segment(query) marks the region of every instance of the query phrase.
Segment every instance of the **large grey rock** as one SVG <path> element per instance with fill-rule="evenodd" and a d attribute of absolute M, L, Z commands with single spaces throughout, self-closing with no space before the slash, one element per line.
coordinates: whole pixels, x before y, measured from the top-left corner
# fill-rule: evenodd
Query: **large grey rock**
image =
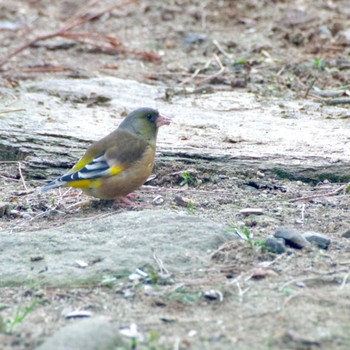
<path fill-rule="evenodd" d="M 46 284 L 63 285 L 76 284 L 80 282 L 100 282 L 104 275 L 109 276 L 126 270 L 131 271 L 146 264 L 154 264 L 152 249 L 162 261 L 169 272 L 182 272 L 200 268 L 210 264 L 209 254 L 226 241 L 232 238 L 222 226 L 207 219 L 197 217 L 164 210 L 145 210 L 134 212 L 126 212 L 95 220 L 82 220 L 70 222 L 62 226 L 34 232 L 14 232 L 6 231 L 0 233 L 0 285 L 21 284 L 27 281 L 38 281 Z"/>
<path fill-rule="evenodd" d="M 101 317 L 99 318 L 95 318 L 75 321 L 71 321 L 72 323 L 60 329 L 50 337 L 40 346 L 35 350 L 76 350 L 80 349 L 87 350 L 126 350 L 130 349 L 130 343 L 119 335 L 118 329 L 110 323 L 107 319 Z"/>

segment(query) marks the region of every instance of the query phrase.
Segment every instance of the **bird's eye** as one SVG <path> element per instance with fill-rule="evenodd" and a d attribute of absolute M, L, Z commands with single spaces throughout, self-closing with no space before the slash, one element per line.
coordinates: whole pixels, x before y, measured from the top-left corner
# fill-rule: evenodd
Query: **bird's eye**
<path fill-rule="evenodd" d="M 148 114 L 147 117 L 148 120 L 153 122 L 154 120 L 154 115 L 152 114 Z"/>

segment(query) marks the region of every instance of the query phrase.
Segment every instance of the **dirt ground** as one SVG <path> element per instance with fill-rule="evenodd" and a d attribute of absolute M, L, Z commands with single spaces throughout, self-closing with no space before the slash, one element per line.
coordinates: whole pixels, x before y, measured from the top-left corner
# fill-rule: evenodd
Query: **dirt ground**
<path fill-rule="evenodd" d="M 157 285 L 157 293 L 146 293 L 142 282 L 129 298 L 124 291 L 131 287 L 126 275 L 119 278 L 124 287 L 112 283 L 107 286 L 78 286 L 74 288 L 51 288 L 40 286 L 3 287 L 0 292 L 0 341 L 5 349 L 32 349 L 68 321 L 62 316 L 68 308 L 82 309 L 109 316 L 119 326 L 127 326 L 135 321 L 145 340 L 137 348 L 155 349 L 350 349 L 349 240 L 341 235 L 349 228 L 349 196 L 343 184 L 326 181 L 315 183 L 293 181 L 263 174 L 254 169 L 229 173 L 222 169 L 207 171 L 201 166 L 178 163 L 171 169 L 156 166 L 157 178 L 148 184 L 159 189 L 140 189 L 139 200 L 149 204 L 148 211 L 158 207 L 153 201 L 160 192 L 165 201 L 160 206 L 209 218 L 232 229 L 249 230 L 251 241 L 235 240 L 221 248 L 212 256 L 213 268 L 193 275 L 174 276 L 174 285 Z M 182 1 L 145 1 L 129 4 L 76 27 L 69 33 L 80 33 L 73 38 L 67 35 L 39 41 L 10 59 L 2 67 L 0 86 L 15 87 L 25 80 L 41 80 L 52 76 L 70 79 L 97 76 L 113 76 L 168 86 L 168 99 L 187 88 L 202 92 L 240 89 L 264 97 L 276 96 L 291 99 L 305 98 L 328 102 L 334 97 L 331 93 L 321 96 L 317 89 L 342 91 L 339 97 L 344 97 L 350 81 L 350 7 L 347 1 L 271 1 Z M 12 202 L 14 213 L 0 217 L 0 229 L 32 230 L 61 224 L 73 218 L 89 218 L 125 210 L 87 203 L 84 207 L 71 207 L 75 202 L 88 200 L 76 190 L 64 196 L 48 194 L 39 201 L 32 192 L 25 192 L 17 166 L 0 163 L 0 201 Z M 0 58 L 4 56 L 28 39 L 53 32 L 85 5 L 84 1 L 19 1 L 0 2 Z M 313 247 L 301 250 L 290 248 L 282 255 L 265 252 L 263 242 L 281 225 L 324 233 L 332 240 L 328 251 Z M 118 3 L 113 1 L 101 1 L 89 9 L 85 17 Z M 12 321 L 28 307 L 35 304 L 27 317 L 15 323 L 11 330 L 4 323 Z M 263 215 L 244 216 L 238 212 L 247 207 L 262 208 Z M 25 184 L 29 190 L 39 187 L 43 182 L 26 179 Z M 112 46 L 106 36 L 116 37 L 124 46 Z M 191 202 L 184 208 L 175 196 L 188 198 Z M 212 289 L 214 297 L 204 295 Z M 54 201 L 56 210 L 50 210 Z"/>

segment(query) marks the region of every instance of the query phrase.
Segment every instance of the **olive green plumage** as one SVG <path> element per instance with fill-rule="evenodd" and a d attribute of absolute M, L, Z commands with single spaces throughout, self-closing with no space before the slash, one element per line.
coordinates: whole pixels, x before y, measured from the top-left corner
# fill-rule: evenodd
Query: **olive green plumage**
<path fill-rule="evenodd" d="M 122 122 L 117 129 L 105 137 L 91 145 L 83 156 L 70 171 L 42 188 L 43 192 L 60 186 L 81 188 L 86 193 L 92 196 L 103 199 L 114 199 L 119 197 L 123 197 L 132 192 L 142 185 L 150 175 L 153 168 L 157 134 L 160 126 L 170 124 L 170 119 L 160 114 L 156 110 L 149 108 L 140 108 L 130 113 Z"/>

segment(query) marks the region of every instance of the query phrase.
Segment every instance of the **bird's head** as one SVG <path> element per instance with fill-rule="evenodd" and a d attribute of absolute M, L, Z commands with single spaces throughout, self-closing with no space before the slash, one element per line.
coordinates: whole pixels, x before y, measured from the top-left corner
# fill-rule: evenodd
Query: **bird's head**
<path fill-rule="evenodd" d="M 167 117 L 160 114 L 157 110 L 150 108 L 140 108 L 130 112 L 120 125 L 119 128 L 123 129 L 141 136 L 147 140 L 153 140 L 157 135 L 158 128 L 163 125 L 169 125 L 171 120 Z"/>

